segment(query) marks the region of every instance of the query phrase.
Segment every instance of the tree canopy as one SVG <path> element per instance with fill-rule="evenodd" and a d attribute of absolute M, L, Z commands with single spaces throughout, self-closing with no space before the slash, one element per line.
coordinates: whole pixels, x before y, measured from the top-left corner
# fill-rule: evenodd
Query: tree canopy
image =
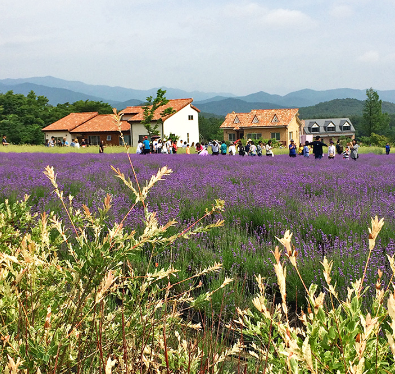
<path fill-rule="evenodd" d="M 160 135 L 159 129 L 159 125 L 163 122 L 163 118 L 174 113 L 176 111 L 171 107 L 166 108 L 160 113 L 160 117 L 154 125 L 154 117 L 155 111 L 159 108 L 168 104 L 169 100 L 165 96 L 166 90 L 158 89 L 156 97 L 154 98 L 151 96 L 147 97 L 147 103 L 143 106 L 144 114 L 144 118 L 142 122 L 141 122 L 144 126 L 148 133 L 150 138 L 155 135 Z"/>
<path fill-rule="evenodd" d="M 71 113 L 90 112 L 99 112 L 99 114 L 112 114 L 112 108 L 109 104 L 98 101 L 81 100 L 71 104 L 67 103 L 54 106 L 48 104 L 48 99 L 44 96 L 36 96 L 35 91 L 30 91 L 26 96 L 22 94 L 14 94 L 12 90 L 5 93 L 0 93 L 0 135 L 6 135 L 9 142 L 16 144 L 41 144 L 45 141 L 41 129 Z"/>
<path fill-rule="evenodd" d="M 382 100 L 380 100 L 377 92 L 371 88 L 366 90 L 366 94 L 367 98 L 364 104 L 363 112 L 363 116 L 362 127 L 365 135 L 371 137 L 372 133 L 381 134 L 388 132 L 390 119 L 387 113 L 382 113 Z"/>

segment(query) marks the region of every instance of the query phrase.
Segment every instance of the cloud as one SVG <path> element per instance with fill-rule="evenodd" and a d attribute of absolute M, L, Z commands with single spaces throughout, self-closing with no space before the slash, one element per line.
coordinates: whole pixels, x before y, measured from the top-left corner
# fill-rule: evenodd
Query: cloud
<path fill-rule="evenodd" d="M 354 9 L 351 6 L 343 4 L 339 4 L 341 5 L 337 5 L 333 6 L 330 12 L 331 15 L 336 18 L 347 18 L 351 17 L 354 13 Z"/>
<path fill-rule="evenodd" d="M 376 63 L 380 61 L 380 56 L 378 51 L 370 50 L 359 56 L 357 58 L 358 61 L 368 63 Z"/>
<path fill-rule="evenodd" d="M 252 25 L 260 25 L 261 27 L 274 28 L 286 28 L 303 27 L 306 25 L 314 25 L 315 21 L 306 14 L 299 10 L 280 8 L 273 8 L 271 9 L 252 2 L 247 4 L 237 4 L 228 5 L 224 14 L 236 21 L 240 21 Z"/>

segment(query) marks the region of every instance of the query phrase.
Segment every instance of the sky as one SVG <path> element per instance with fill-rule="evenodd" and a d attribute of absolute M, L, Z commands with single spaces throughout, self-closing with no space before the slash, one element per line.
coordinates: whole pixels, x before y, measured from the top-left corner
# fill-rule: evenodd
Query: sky
<path fill-rule="evenodd" d="M 169 87 L 192 91 L 219 92 L 243 95 L 260 91 L 281 95 L 305 88 L 319 90 L 346 88 L 386 90 L 395 89 L 395 0 L 167 0 L 0 0 L 0 79 L 49 76 L 88 83 L 142 89 Z"/>

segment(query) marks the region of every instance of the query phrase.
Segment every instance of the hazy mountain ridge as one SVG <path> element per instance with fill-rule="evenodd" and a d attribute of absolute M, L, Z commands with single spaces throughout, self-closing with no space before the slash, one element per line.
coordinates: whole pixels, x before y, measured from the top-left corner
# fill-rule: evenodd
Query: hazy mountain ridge
<path fill-rule="evenodd" d="M 332 115 L 336 114 L 353 115 L 361 115 L 363 102 L 366 98 L 366 90 L 343 88 L 320 91 L 305 89 L 289 93 L 283 96 L 270 94 L 262 91 L 243 96 L 237 96 L 230 94 L 204 92 L 194 91 L 190 92 L 172 88 L 164 88 L 168 99 L 192 97 L 194 101 L 194 105 L 206 114 L 211 113 L 221 117 L 233 111 L 240 112 L 248 112 L 253 109 L 267 109 L 301 107 L 300 112 L 311 118 L 310 114 Z M 155 96 L 157 89 L 143 90 L 137 90 L 121 87 L 113 87 L 102 85 L 91 85 L 77 81 L 69 81 L 48 76 L 46 77 L 39 77 L 15 79 L 6 79 L 0 80 L 0 92 L 4 93 L 11 90 L 15 93 L 20 93 L 26 95 L 32 90 L 38 95 L 47 96 L 50 104 L 55 105 L 67 102 L 71 103 L 80 100 L 103 101 L 120 110 L 128 106 L 142 105 L 147 96 Z M 383 102 L 383 111 L 394 114 L 395 90 L 386 91 L 377 91 Z"/>
<path fill-rule="evenodd" d="M 116 86 L 96 85 L 91 85 L 78 81 L 69 81 L 49 76 L 45 77 L 22 78 L 16 79 L 6 79 L 0 80 L 0 82 L 9 86 L 16 86 L 23 83 L 30 83 L 55 88 L 60 88 L 98 97 L 102 100 L 117 102 L 123 102 L 126 100 L 135 99 L 143 101 L 149 96 L 155 96 L 158 88 L 154 88 L 146 90 L 139 90 Z M 198 91 L 192 91 L 190 92 L 175 88 L 160 87 L 166 90 L 166 97 L 169 99 L 174 99 L 191 97 L 195 100 L 205 100 L 217 95 L 227 97 L 234 97 L 235 95 L 228 93 L 202 92 Z"/>

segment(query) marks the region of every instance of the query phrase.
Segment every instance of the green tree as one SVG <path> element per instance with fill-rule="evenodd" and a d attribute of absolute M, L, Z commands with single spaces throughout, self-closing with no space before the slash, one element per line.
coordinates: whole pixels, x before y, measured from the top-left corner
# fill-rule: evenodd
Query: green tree
<path fill-rule="evenodd" d="M 363 119 L 362 126 L 364 134 L 365 135 L 370 137 L 372 133 L 381 134 L 386 133 L 389 128 L 389 117 L 387 113 L 382 113 L 382 100 L 380 100 L 377 92 L 371 88 L 366 90 L 367 99 L 366 99 L 363 110 Z"/>
<path fill-rule="evenodd" d="M 143 114 L 144 118 L 142 122 L 150 137 L 155 135 L 159 135 L 159 125 L 163 123 L 163 118 L 172 114 L 176 112 L 172 107 L 168 107 L 163 110 L 160 114 L 160 118 L 154 124 L 155 113 L 159 108 L 164 106 L 168 104 L 169 100 L 165 96 L 166 90 L 158 89 L 157 94 L 155 99 L 151 96 L 147 97 L 147 103 L 143 107 L 144 112 Z"/>
<path fill-rule="evenodd" d="M 224 117 L 218 117 L 220 118 L 212 117 L 206 118 L 203 116 L 199 116 L 199 126 L 200 140 L 205 142 L 216 139 L 216 140 L 220 140 L 224 138 L 223 130 L 219 129 L 224 120 Z"/>

